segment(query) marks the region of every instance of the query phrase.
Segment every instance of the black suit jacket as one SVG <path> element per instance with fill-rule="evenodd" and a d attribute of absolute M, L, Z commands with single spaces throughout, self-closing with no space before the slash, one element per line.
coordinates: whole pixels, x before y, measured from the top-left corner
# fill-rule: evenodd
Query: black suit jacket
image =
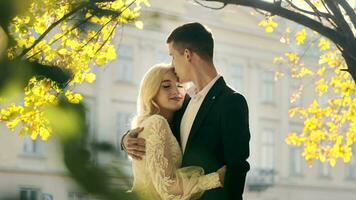
<path fill-rule="evenodd" d="M 248 117 L 248 108 L 247 103 L 244 97 L 226 85 L 224 80 L 221 76 L 209 91 L 199 109 L 191 129 L 183 156 L 182 167 L 191 166 L 199 166 L 204 168 L 205 174 L 217 171 L 222 165 L 227 165 L 224 187 L 206 191 L 200 200 L 242 200 L 242 194 L 244 189 L 246 174 L 250 168 L 249 163 L 246 161 L 249 156 L 249 143 L 250 137 Z M 180 123 L 185 110 L 190 100 L 187 94 L 182 109 L 175 113 L 172 125 L 172 131 L 180 144 Z"/>

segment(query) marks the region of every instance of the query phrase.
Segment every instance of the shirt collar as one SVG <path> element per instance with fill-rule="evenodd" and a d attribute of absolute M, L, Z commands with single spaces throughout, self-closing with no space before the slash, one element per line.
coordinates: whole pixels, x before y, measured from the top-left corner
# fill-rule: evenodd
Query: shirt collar
<path fill-rule="evenodd" d="M 215 78 L 210 81 L 201 91 L 197 92 L 197 90 L 195 86 L 190 87 L 187 92 L 190 97 L 191 95 L 191 97 L 193 101 L 197 101 L 201 99 L 202 98 L 204 98 L 215 83 L 215 82 L 222 76 L 218 74 Z"/>

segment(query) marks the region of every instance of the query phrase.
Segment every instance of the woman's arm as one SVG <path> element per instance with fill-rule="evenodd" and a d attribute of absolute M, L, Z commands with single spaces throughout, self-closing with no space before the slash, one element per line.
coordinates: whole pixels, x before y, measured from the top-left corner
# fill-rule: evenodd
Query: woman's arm
<path fill-rule="evenodd" d="M 170 128 L 166 120 L 159 116 L 152 116 L 156 118 L 152 120 L 152 126 L 150 126 L 148 136 L 146 140 L 146 165 L 153 184 L 157 191 L 163 199 L 180 199 L 178 200 L 196 198 L 202 195 L 204 191 L 222 186 L 219 179 L 219 174 L 216 172 L 210 174 L 204 175 L 203 168 L 194 166 L 177 169 L 171 158 L 172 158 L 172 148 L 169 142 L 169 137 L 172 137 Z"/>

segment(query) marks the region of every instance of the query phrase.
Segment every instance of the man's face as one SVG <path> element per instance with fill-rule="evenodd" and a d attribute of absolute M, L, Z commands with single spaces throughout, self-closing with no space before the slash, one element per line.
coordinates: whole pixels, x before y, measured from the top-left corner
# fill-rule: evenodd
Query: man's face
<path fill-rule="evenodd" d="M 183 52 L 179 52 L 177 48 L 174 47 L 173 42 L 169 42 L 171 43 L 168 43 L 169 54 L 172 58 L 172 66 L 174 67 L 175 73 L 176 73 L 178 77 L 180 82 L 182 83 L 190 81 L 189 71 L 190 67 L 189 66 L 190 62 L 188 60 L 186 56 Z"/>

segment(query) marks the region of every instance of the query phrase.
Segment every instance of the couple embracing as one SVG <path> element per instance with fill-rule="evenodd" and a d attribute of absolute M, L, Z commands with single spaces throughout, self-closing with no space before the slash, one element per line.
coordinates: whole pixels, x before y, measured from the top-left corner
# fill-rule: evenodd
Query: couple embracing
<path fill-rule="evenodd" d="M 172 61 L 171 65 L 163 64 L 158 64 L 152 67 L 145 75 L 141 82 L 137 105 L 137 114 L 132 122 L 132 129 L 122 137 L 122 147 L 133 159 L 132 167 L 134 179 L 132 191 L 137 193 L 143 200 L 188 200 L 192 199 L 209 200 L 241 200 L 245 184 L 246 174 L 250 168 L 247 158 L 249 157 L 249 142 L 250 138 L 248 108 L 245 98 L 227 85 L 214 66 L 213 59 L 214 40 L 211 31 L 199 23 L 189 23 L 181 26 L 172 31 L 167 40 L 167 44 Z M 185 88 L 187 82 L 193 82 L 193 88 Z"/>

